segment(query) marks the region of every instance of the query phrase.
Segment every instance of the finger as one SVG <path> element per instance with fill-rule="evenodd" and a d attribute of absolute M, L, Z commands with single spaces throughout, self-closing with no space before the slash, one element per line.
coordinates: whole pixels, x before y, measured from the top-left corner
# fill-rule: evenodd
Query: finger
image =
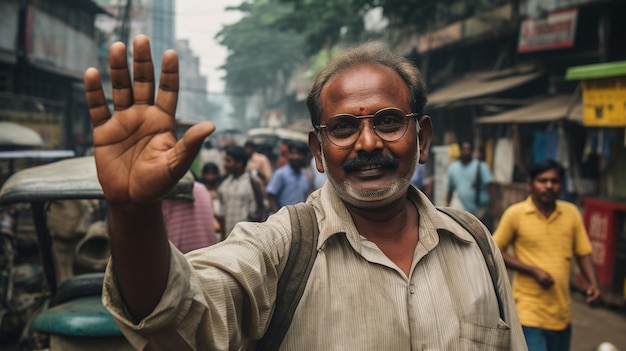
<path fill-rule="evenodd" d="M 155 87 L 154 74 L 154 65 L 151 57 L 150 44 L 148 37 L 141 35 L 133 41 L 133 81 L 134 103 L 137 104 L 154 104 L 154 91 Z"/>
<path fill-rule="evenodd" d="M 122 42 L 117 42 L 112 44 L 109 50 L 109 62 L 112 88 L 113 102 L 114 108 L 116 111 L 123 110 L 131 106 L 133 102 L 132 94 L 132 90 L 126 54 L 126 47 Z"/>
<path fill-rule="evenodd" d="M 111 116 L 102 87 L 101 79 L 98 70 L 94 68 L 88 68 L 84 74 L 84 81 L 87 105 L 88 107 L 91 120 L 93 126 L 96 127 L 106 122 Z"/>
<path fill-rule="evenodd" d="M 172 150 L 173 154 L 172 156 L 174 172 L 175 172 L 177 176 L 181 176 L 188 170 L 195 158 L 205 139 L 215 131 L 215 125 L 211 122 L 201 122 L 194 125 L 186 131 L 182 138 L 178 140 L 175 146 Z"/>
<path fill-rule="evenodd" d="M 172 50 L 169 50 L 164 53 L 162 63 L 162 69 L 160 77 L 159 88 L 156 101 L 156 105 L 161 109 L 174 117 L 176 108 L 179 88 L 179 70 L 178 58 L 176 52 Z"/>

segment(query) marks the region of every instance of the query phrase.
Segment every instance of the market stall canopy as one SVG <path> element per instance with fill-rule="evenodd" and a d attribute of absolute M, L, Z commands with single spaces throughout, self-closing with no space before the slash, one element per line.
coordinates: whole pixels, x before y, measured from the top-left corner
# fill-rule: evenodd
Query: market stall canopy
<path fill-rule="evenodd" d="M 488 72 L 475 72 L 467 74 L 465 77 L 449 85 L 428 94 L 428 108 L 439 108 L 448 106 L 465 100 L 487 96 L 508 90 L 519 86 L 529 82 L 542 76 L 544 72 L 532 66 L 523 66 L 504 70 Z"/>
<path fill-rule="evenodd" d="M 550 97 L 542 98 L 537 102 L 524 107 L 508 111 L 497 115 L 481 117 L 474 120 L 479 124 L 492 124 L 497 123 L 504 124 L 517 123 L 515 124 L 528 123 L 534 123 L 549 122 L 559 120 L 568 120 L 580 123 L 582 122 L 582 103 L 578 100 L 572 101 L 572 95 L 558 95 Z"/>
<path fill-rule="evenodd" d="M 21 147 L 26 148 L 43 147 L 43 141 L 40 135 L 33 129 L 11 122 L 2 121 L 0 124 L 0 148 L 10 148 Z"/>
<path fill-rule="evenodd" d="M 308 134 L 301 131 L 284 128 L 252 128 L 247 133 L 247 140 L 254 140 L 256 144 L 260 140 L 276 138 L 284 141 L 298 141 L 308 143 Z"/>

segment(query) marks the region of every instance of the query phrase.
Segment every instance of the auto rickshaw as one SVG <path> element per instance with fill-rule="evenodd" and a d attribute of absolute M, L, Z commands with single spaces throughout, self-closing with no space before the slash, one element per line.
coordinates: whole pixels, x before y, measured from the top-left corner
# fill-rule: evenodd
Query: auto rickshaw
<path fill-rule="evenodd" d="M 55 201 L 84 199 L 104 201 L 102 189 L 98 181 L 94 158 L 90 156 L 63 160 L 18 171 L 6 181 L 0 190 L 0 206 L 19 204 L 29 204 L 38 243 L 38 261 L 35 267 L 39 266 L 43 282 L 40 286 L 40 290 L 30 294 L 27 303 L 14 294 L 16 286 L 13 277 L 5 277 L 0 308 L 0 324 L 3 317 L 21 312 L 24 321 L 23 330 L 14 346 L 24 350 L 65 350 L 69 351 L 84 350 L 132 350 L 107 310 L 102 306 L 101 297 L 104 265 L 100 271 L 84 271 L 70 277 L 59 285 L 58 258 L 54 254 L 48 219 L 50 204 Z M 97 236 L 94 241 L 82 240 L 76 247 L 76 255 L 86 255 L 92 260 L 100 262 L 108 260 L 110 253 L 106 232 L 103 228 L 104 235 Z M 192 197 L 193 178 L 187 174 L 166 197 Z M 94 219 L 104 224 L 106 214 L 104 210 Z"/>

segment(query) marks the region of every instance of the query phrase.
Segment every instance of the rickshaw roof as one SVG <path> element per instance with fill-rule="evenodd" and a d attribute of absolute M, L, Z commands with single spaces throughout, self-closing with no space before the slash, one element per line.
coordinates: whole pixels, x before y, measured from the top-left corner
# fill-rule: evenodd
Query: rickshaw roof
<path fill-rule="evenodd" d="M 0 190 L 0 205 L 14 203 L 38 202 L 59 199 L 103 199 L 102 189 L 97 176 L 94 156 L 88 156 L 68 159 L 26 169 L 17 172 L 8 179 Z M 167 196 L 169 198 L 192 198 L 193 176 L 188 172 L 186 176 L 182 178 Z"/>

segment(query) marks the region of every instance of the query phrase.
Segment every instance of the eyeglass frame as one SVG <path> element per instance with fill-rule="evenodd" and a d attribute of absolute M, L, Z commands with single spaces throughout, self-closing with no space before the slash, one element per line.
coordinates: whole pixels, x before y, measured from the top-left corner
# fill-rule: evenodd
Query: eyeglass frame
<path fill-rule="evenodd" d="M 334 145 L 340 148 L 347 148 L 353 146 L 358 140 L 362 132 L 362 119 L 373 119 L 378 114 L 383 111 L 388 110 L 395 110 L 401 112 L 407 119 L 411 118 L 415 118 L 417 124 L 419 121 L 425 114 L 412 112 L 407 114 L 399 108 L 393 107 L 387 107 L 381 109 L 370 115 L 362 115 L 358 116 L 347 113 L 342 113 L 334 115 L 328 119 L 326 124 L 319 124 L 314 126 L 317 131 L 321 133 L 322 129 L 326 130 L 326 133 L 328 134 L 327 128 L 327 123 L 333 119 L 334 118 L 344 116 L 351 117 L 355 119 L 359 122 L 359 127 L 358 132 L 355 132 L 356 136 L 355 140 L 351 143 L 347 145 L 337 145 L 333 140 L 333 138 L 327 135 L 328 140 Z M 408 128 L 408 121 L 406 127 L 403 133 L 397 139 L 391 140 L 387 140 L 380 136 L 376 129 L 376 127 L 372 122 L 371 127 L 375 135 L 385 142 L 395 142 L 401 139 L 405 135 Z M 417 131 L 419 134 L 419 129 Z"/>

